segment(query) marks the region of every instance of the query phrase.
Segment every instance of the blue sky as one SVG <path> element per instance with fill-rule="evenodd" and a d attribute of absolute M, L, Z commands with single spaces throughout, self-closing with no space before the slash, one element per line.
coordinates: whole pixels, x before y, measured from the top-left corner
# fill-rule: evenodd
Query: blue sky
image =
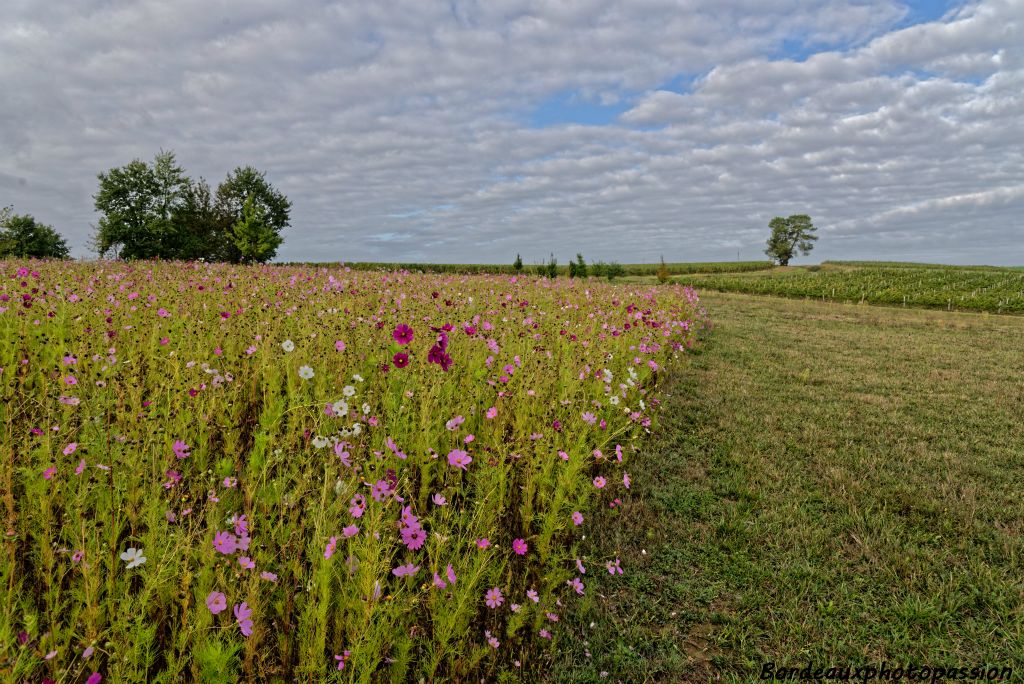
<path fill-rule="evenodd" d="M 898 0 L 503 0 L 397 0 L 384 4 L 299 0 L 293 3 L 190 0 L 111 3 L 100 0 L 7 0 L 0 28 L 0 88 L 15 95 L 0 102 L 0 203 L 35 215 L 67 235 L 76 255 L 87 256 L 97 172 L 170 148 L 189 173 L 216 182 L 237 165 L 254 164 L 293 201 L 292 223 L 278 256 L 284 260 L 341 260 L 506 262 L 520 252 L 528 262 L 582 252 L 589 258 L 625 261 L 760 258 L 771 217 L 810 212 L 822 234 L 811 260 L 831 258 L 905 259 L 970 263 L 1024 263 L 1024 22 L 1021 1 L 905 2 Z"/>

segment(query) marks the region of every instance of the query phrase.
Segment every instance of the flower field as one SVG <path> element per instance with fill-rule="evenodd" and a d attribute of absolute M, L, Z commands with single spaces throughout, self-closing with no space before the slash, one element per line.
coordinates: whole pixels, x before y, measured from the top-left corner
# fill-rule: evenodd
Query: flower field
<path fill-rule="evenodd" d="M 560 619 L 586 591 L 588 575 L 629 573 L 629 558 L 581 556 L 591 510 L 619 505 L 658 408 L 657 381 L 665 370 L 682 364 L 705 318 L 692 289 L 484 275 L 379 273 L 312 267 L 239 267 L 181 263 L 0 262 L 0 472 L 4 541 L 0 570 L 6 599 L 0 609 L 0 677 L 5 681 L 354 681 L 531 680 L 560 637 Z"/>
<path fill-rule="evenodd" d="M 839 263 L 813 271 L 798 268 L 789 271 L 748 274 L 719 274 L 680 279 L 694 286 L 722 291 L 812 298 L 836 301 L 999 313 L 1024 313 L 1024 271 L 1018 268 L 945 266 L 924 264 L 894 264 L 882 266 L 869 263 Z"/>

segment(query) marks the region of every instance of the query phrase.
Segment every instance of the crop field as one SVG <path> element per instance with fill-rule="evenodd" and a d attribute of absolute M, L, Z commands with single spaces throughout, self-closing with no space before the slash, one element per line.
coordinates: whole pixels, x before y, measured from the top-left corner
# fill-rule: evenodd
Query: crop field
<path fill-rule="evenodd" d="M 626 497 L 660 406 L 658 386 L 667 371 L 684 367 L 706 318 L 692 289 L 531 277 L 391 274 L 319 267 L 244 267 L 187 263 L 41 262 L 0 262 L 0 486 L 4 549 L 0 564 L 0 679 L 7 681 L 430 681 L 534 681 L 564 634 L 565 614 L 588 593 L 594 575 L 628 576 L 635 558 L 580 553 L 595 510 L 614 508 Z"/>
<path fill-rule="evenodd" d="M 984 267 L 955 267 L 932 265 L 915 265 L 859 266 L 856 261 L 811 268 L 797 267 L 750 274 L 730 274 L 683 277 L 679 281 L 701 288 L 721 291 L 820 299 L 834 301 L 1001 313 L 1024 313 L 1024 270 L 1012 268 Z"/>
<path fill-rule="evenodd" d="M 395 271 L 407 270 L 413 272 L 473 274 L 515 274 L 511 264 L 450 264 L 354 262 L 344 265 L 354 270 Z M 734 261 L 730 262 L 691 262 L 665 263 L 670 275 L 679 275 L 699 273 L 727 273 L 764 271 L 773 267 L 770 261 Z M 653 264 L 622 264 L 623 275 L 628 276 L 655 275 L 661 264 Z M 535 264 L 523 264 L 523 273 L 535 273 L 539 265 Z M 568 266 L 563 264 L 558 267 L 558 274 L 564 276 L 568 274 Z"/>

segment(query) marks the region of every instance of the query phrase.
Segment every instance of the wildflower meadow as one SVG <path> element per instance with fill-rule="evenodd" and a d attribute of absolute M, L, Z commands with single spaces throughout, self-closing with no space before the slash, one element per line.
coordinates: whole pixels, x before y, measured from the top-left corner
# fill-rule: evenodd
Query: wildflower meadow
<path fill-rule="evenodd" d="M 248 681 L 521 681 L 543 670 L 559 637 L 560 617 L 572 611 L 594 573 L 629 574 L 630 557 L 585 557 L 581 550 L 593 510 L 617 505 L 631 488 L 630 472 L 643 467 L 644 440 L 657 416 L 659 378 L 682 363 L 707 319 L 692 288 L 529 277 L 356 271 L 340 266 L 237 266 L 190 263 L 0 261 L 0 485 L 3 531 L 0 679 L 19 682 Z"/>

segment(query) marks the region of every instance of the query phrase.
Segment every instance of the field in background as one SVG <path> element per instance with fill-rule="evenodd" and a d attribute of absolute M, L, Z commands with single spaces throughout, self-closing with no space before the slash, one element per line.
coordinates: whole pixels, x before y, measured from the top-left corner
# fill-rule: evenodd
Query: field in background
<path fill-rule="evenodd" d="M 756 273 L 693 275 L 679 277 L 676 281 L 707 290 L 817 299 L 821 300 L 998 313 L 1024 313 L 1024 269 L 1015 268 L 860 262 L 827 262 L 819 266 L 778 268 Z"/>
<path fill-rule="evenodd" d="M 1019 668 L 1024 661 L 1024 580 L 1019 572 L 1024 554 L 1024 377 L 1023 318 L 838 304 L 730 294 L 701 293 L 715 326 L 698 351 L 693 369 L 683 371 L 666 391 L 665 417 L 630 500 L 602 515 L 586 553 L 636 559 L 625 570 L 625 585 L 602 574 L 590 588 L 586 611 L 573 619 L 574 634 L 549 682 L 755 682 L 765 662 L 788 667 L 928 664 L 935 667 L 997 665 Z"/>
<path fill-rule="evenodd" d="M 404 271 L 430 273 L 480 274 L 515 274 L 512 264 L 445 264 L 411 263 L 347 262 L 342 265 L 355 270 L 384 271 Z M 725 273 L 757 271 L 770 269 L 773 265 L 768 261 L 738 261 L 734 262 L 696 262 L 666 263 L 670 275 L 679 275 L 695 273 Z M 661 264 L 654 264 L 622 264 L 623 275 L 628 276 L 655 275 Z M 536 275 L 538 268 L 546 268 L 546 265 L 528 264 L 524 263 L 522 271 L 523 275 Z M 568 276 L 568 265 L 563 263 L 558 266 L 559 276 Z M 592 268 L 594 264 L 587 264 Z"/>

